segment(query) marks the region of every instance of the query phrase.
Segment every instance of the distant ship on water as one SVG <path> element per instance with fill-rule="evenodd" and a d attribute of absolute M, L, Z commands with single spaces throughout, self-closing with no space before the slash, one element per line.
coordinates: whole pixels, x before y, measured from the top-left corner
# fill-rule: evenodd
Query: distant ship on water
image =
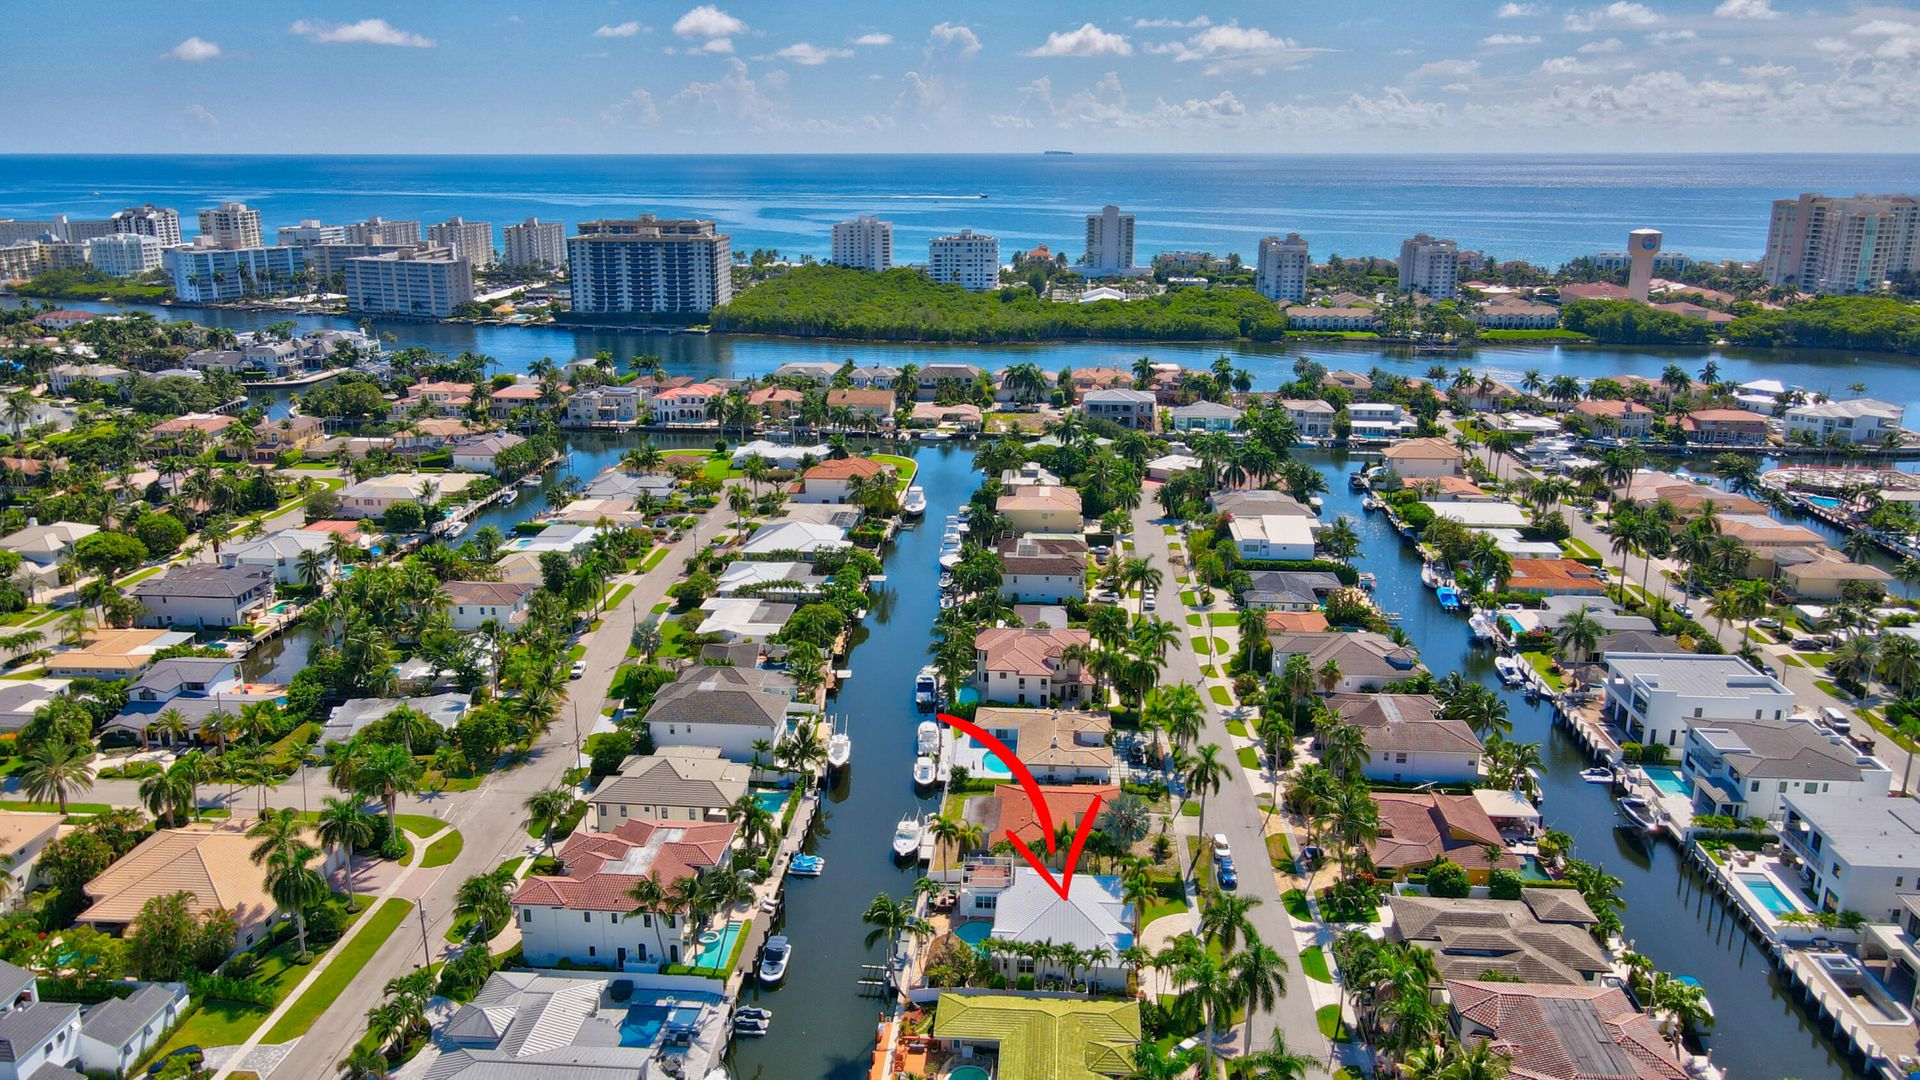
<path fill-rule="evenodd" d="M 1074 152 L 1065 150 L 1056 150 L 1051 149 L 1043 151 L 1043 156 L 1072 156 Z"/>

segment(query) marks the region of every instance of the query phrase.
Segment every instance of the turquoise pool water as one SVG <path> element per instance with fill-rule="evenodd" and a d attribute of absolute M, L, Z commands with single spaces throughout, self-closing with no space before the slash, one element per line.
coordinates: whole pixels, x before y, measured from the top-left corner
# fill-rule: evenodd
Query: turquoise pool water
<path fill-rule="evenodd" d="M 725 964 L 742 929 L 744 924 L 733 920 L 719 934 L 718 939 L 710 943 L 704 942 L 700 944 L 691 962 L 691 966 L 703 968 L 718 967 Z"/>
<path fill-rule="evenodd" d="M 651 1047 L 658 1042 L 661 1031 L 668 1023 L 692 1025 L 698 1022 L 701 1007 L 694 1005 L 645 1003 L 630 1006 L 619 1028 L 619 1044 L 624 1047 Z"/>
<path fill-rule="evenodd" d="M 1805 501 L 1829 509 L 1837 509 L 1843 505 L 1841 500 L 1833 497 L 1825 496 L 1807 496 Z"/>
<path fill-rule="evenodd" d="M 999 757 L 996 753 L 987 750 L 976 740 L 969 736 L 969 743 L 973 749 L 980 750 L 983 754 L 981 771 L 984 776 L 996 779 L 1010 779 L 1013 775 L 1011 769 Z"/>
<path fill-rule="evenodd" d="M 1659 790 L 1665 794 L 1691 797 L 1691 787 L 1678 769 L 1668 766 L 1642 766 L 1650 779 Z"/>
<path fill-rule="evenodd" d="M 763 790 L 755 790 L 753 794 L 755 803 L 762 809 L 776 815 L 780 815 L 789 799 L 789 793 L 782 790 Z"/>
<path fill-rule="evenodd" d="M 992 935 L 992 922 L 985 920 L 969 920 L 954 927 L 952 931 L 956 937 L 977 948 Z"/>
<path fill-rule="evenodd" d="M 958 691 L 956 698 L 957 702 L 963 705 L 979 703 L 980 697 L 977 691 L 970 687 L 964 687 Z"/>
<path fill-rule="evenodd" d="M 948 1080 L 990 1080 L 990 1074 L 984 1069 L 977 1066 L 968 1065 L 952 1070 L 947 1073 Z"/>
<path fill-rule="evenodd" d="M 1765 909 L 1775 915 L 1783 915 L 1796 912 L 1800 909 L 1787 894 L 1777 886 L 1769 876 L 1762 874 L 1744 874 L 1737 874 L 1738 879 L 1755 895 Z"/>
<path fill-rule="evenodd" d="M 1545 871 L 1537 857 L 1533 855 L 1522 855 L 1523 866 L 1520 872 L 1523 881 L 1545 881 L 1552 880 L 1551 876 Z"/>

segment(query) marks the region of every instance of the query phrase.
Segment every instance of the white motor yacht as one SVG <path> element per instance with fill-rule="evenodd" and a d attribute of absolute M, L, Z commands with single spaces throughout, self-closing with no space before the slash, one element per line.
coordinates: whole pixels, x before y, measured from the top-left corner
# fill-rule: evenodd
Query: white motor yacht
<path fill-rule="evenodd" d="M 938 767 L 934 758 L 929 755 L 923 754 L 916 757 L 911 774 L 917 787 L 925 788 L 935 786 L 938 781 Z"/>
<path fill-rule="evenodd" d="M 777 985 L 784 980 L 791 958 L 791 946 L 788 938 L 783 935 L 776 935 L 768 939 L 765 943 L 758 971 L 759 981 L 764 985 L 772 986 Z"/>
<path fill-rule="evenodd" d="M 828 740 L 826 759 L 829 769 L 836 770 L 844 767 L 850 762 L 851 750 L 850 734 L 842 731 L 833 733 Z"/>
<path fill-rule="evenodd" d="M 937 704 L 938 695 L 937 672 L 931 664 L 920 669 L 915 681 L 915 696 L 916 704 L 922 707 L 931 707 Z"/>
<path fill-rule="evenodd" d="M 904 860 L 909 859 L 917 859 L 920 849 L 923 826 L 918 813 L 912 813 L 902 818 L 897 825 L 892 840 L 892 849 L 896 858 Z"/>
<path fill-rule="evenodd" d="M 916 518 L 924 514 L 927 506 L 927 501 L 924 489 L 916 485 L 908 487 L 901 500 L 901 511 L 904 516 L 911 518 Z"/>

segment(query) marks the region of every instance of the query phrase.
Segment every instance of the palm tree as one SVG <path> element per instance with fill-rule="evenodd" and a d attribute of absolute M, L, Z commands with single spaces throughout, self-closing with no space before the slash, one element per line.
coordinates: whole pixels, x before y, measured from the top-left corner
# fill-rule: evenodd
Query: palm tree
<path fill-rule="evenodd" d="M 1604 628 L 1599 621 L 1591 616 L 1587 607 L 1582 607 L 1563 616 L 1553 632 L 1563 659 L 1584 659 L 1589 656 L 1604 633 Z"/>
<path fill-rule="evenodd" d="M 393 828 L 399 794 L 415 792 L 423 772 L 421 765 L 403 746 L 395 744 L 373 744 L 365 747 L 355 772 L 356 790 L 366 795 L 376 795 L 381 799 L 391 835 Z"/>
<path fill-rule="evenodd" d="M 1652 995 L 1655 1012 L 1667 1014 L 1662 1024 L 1674 1048 L 1676 1057 L 1680 1054 L 1683 1038 L 1687 1030 L 1696 1027 L 1710 1027 L 1714 1021 L 1702 987 L 1668 976 L 1656 975 Z"/>
<path fill-rule="evenodd" d="M 881 940 L 893 941 L 904 935 L 910 934 L 917 937 L 925 937 L 932 932 L 931 924 L 915 916 L 913 902 L 906 899 L 897 899 L 883 892 L 876 895 L 863 914 L 862 921 L 874 928 L 867 935 L 865 941 L 869 948 Z"/>
<path fill-rule="evenodd" d="M 1453 1051 L 1452 1060 L 1446 1067 L 1444 1074 L 1445 1080 L 1503 1080 L 1510 1074 L 1511 1060 L 1507 1054 L 1492 1047 L 1488 1039 L 1481 1038 L 1464 1045 L 1457 1045 Z M 1695 991 L 1704 994 L 1696 986 Z"/>
<path fill-rule="evenodd" d="M 947 851 L 950 846 L 956 853 L 962 853 L 971 848 L 978 847 L 984 840 L 985 832 L 983 826 L 968 821 L 957 813 L 935 816 L 929 826 L 929 830 L 936 841 L 938 851 L 941 857 L 939 868 L 944 878 Z"/>
<path fill-rule="evenodd" d="M 344 852 L 347 872 L 346 880 L 349 911 L 353 910 L 355 902 L 353 886 L 356 877 L 353 860 L 354 848 L 370 844 L 375 834 L 374 818 L 356 801 L 335 797 L 327 797 L 316 821 L 316 836 L 325 847 Z"/>
<path fill-rule="evenodd" d="M 541 823 L 543 842 L 549 856 L 553 853 L 555 826 L 572 814 L 581 801 L 569 789 L 557 787 L 539 791 L 526 799 L 523 806 L 533 820 Z"/>
<path fill-rule="evenodd" d="M 1246 1080 L 1306 1080 L 1307 1073 L 1319 1063 L 1313 1056 L 1291 1053 L 1282 1032 L 1277 1027 L 1272 1034 L 1268 1049 L 1240 1055 L 1239 1065 Z M 1251 1020 L 1248 1024 L 1248 1037 L 1251 1037 Z"/>
<path fill-rule="evenodd" d="M 281 852 L 297 846 L 305 846 L 302 835 L 303 828 L 298 811 L 290 809 L 266 811 L 247 831 L 246 835 L 259 841 L 250 852 L 250 859 L 257 864 L 266 862 Z"/>
<path fill-rule="evenodd" d="M 183 713 L 176 707 L 169 707 L 161 712 L 150 726 L 156 735 L 164 736 L 168 746 L 175 746 L 188 734 L 189 726 Z"/>
<path fill-rule="evenodd" d="M 1199 928 L 1202 939 L 1208 942 L 1218 941 L 1224 952 L 1231 953 L 1237 948 L 1242 937 L 1250 941 L 1258 940 L 1249 917 L 1252 910 L 1262 902 L 1254 897 L 1222 893 L 1213 897 L 1202 912 Z"/>
<path fill-rule="evenodd" d="M 305 914 L 309 909 L 325 901 L 330 894 L 325 878 L 308 864 L 316 853 L 308 844 L 296 843 L 290 846 L 275 850 L 267 860 L 266 887 L 280 910 L 290 912 L 295 917 L 298 940 L 298 956 L 307 957 Z"/>
<path fill-rule="evenodd" d="M 489 941 L 501 931 L 513 917 L 513 909 L 508 899 L 509 891 L 515 880 L 514 868 L 509 864 L 485 873 L 473 875 L 466 879 L 457 890 L 454 910 L 457 916 L 470 920 L 472 940 Z"/>
<path fill-rule="evenodd" d="M 1172 963 L 1172 973 L 1175 983 L 1181 987 L 1175 1006 L 1189 1015 L 1198 1012 L 1203 1019 L 1206 1032 L 1203 1048 L 1205 1056 L 1204 1076 L 1211 1077 L 1215 1074 L 1215 1055 L 1217 1051 L 1217 1028 L 1221 1018 L 1230 1017 L 1239 1002 L 1239 991 L 1230 972 L 1202 949 L 1192 946 L 1192 938 L 1185 938 L 1189 945 L 1173 947 L 1180 954 Z"/>
<path fill-rule="evenodd" d="M 353 1050 L 338 1064 L 346 1080 L 388 1080 L 390 1066 L 388 1060 L 377 1048 L 357 1043 Z"/>
<path fill-rule="evenodd" d="M 1232 955 L 1227 962 L 1227 968 L 1241 1005 L 1250 1016 L 1257 1011 L 1272 1011 L 1280 998 L 1285 996 L 1287 963 L 1276 951 L 1249 933 L 1246 949 Z M 1243 1055 L 1252 1052 L 1252 1025 L 1249 1021 L 1244 1030 Z"/>
<path fill-rule="evenodd" d="M 55 802 L 63 815 L 67 812 L 69 795 L 90 791 L 95 777 L 91 762 L 95 752 L 90 744 L 78 744 L 55 738 L 41 743 L 23 756 L 24 765 L 19 773 L 21 791 L 34 801 Z"/>
<path fill-rule="evenodd" d="M 1199 831 L 1203 838 L 1207 836 L 1206 819 L 1208 795 L 1219 791 L 1227 774 L 1227 767 L 1220 757 L 1222 749 L 1217 743 L 1201 746 L 1188 766 L 1184 781 L 1189 792 L 1197 792 L 1200 798 Z M 1203 843 L 1197 847 L 1189 869 L 1190 874 L 1196 869 L 1200 851 L 1207 845 Z"/>
<path fill-rule="evenodd" d="M 139 784 L 138 793 L 142 803 L 158 821 L 181 823 L 187 820 L 195 806 L 196 777 L 195 769 L 199 763 L 186 761 L 187 756 L 197 757 L 199 752 L 192 752 L 174 763 L 164 771 L 145 778 Z"/>

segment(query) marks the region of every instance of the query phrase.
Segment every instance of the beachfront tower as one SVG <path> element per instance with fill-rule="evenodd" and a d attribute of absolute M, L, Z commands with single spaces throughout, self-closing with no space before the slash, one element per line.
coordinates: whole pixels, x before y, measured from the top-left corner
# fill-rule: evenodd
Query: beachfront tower
<path fill-rule="evenodd" d="M 1649 302 L 1649 290 L 1655 259 L 1661 249 L 1663 237 L 1662 232 L 1652 229 L 1640 229 L 1630 232 L 1628 249 L 1629 259 L 1629 273 L 1627 287 L 1628 299 L 1643 304 Z"/>

